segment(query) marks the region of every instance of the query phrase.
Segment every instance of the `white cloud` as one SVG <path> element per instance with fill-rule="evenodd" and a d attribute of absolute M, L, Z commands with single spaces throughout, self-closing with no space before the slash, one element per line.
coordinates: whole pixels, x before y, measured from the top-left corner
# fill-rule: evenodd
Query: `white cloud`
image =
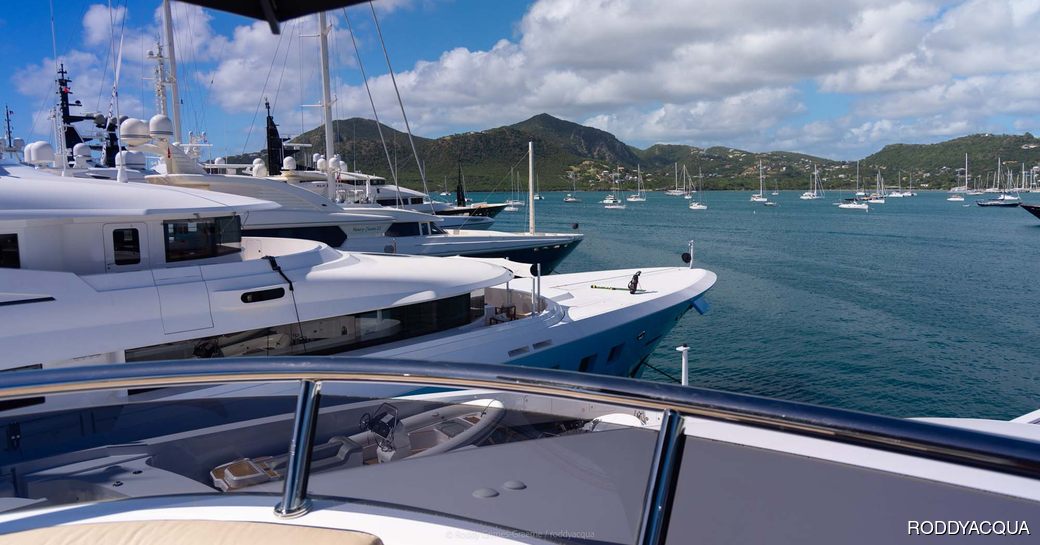
<path fill-rule="evenodd" d="M 896 138 L 927 139 L 979 130 L 1028 128 L 1040 115 L 1040 103 L 1032 91 L 1040 81 L 1040 56 L 1033 54 L 1034 29 L 1040 28 L 1040 0 L 793 0 L 785 3 L 756 0 L 535 0 L 514 31 L 486 51 L 462 47 L 435 52 L 395 73 L 415 133 L 430 136 L 512 123 L 541 112 L 594 124 L 640 147 L 657 142 L 730 145 L 760 150 L 785 148 L 842 157 L 869 152 Z M 299 109 L 299 104 L 320 101 L 316 39 L 298 37 L 299 32 L 313 33 L 313 17 L 286 23 L 280 36 L 272 36 L 265 22 L 241 25 L 226 37 L 214 31 L 211 14 L 195 6 L 173 3 L 184 107 L 198 119 L 209 108 L 220 108 L 233 123 L 229 138 L 246 131 L 265 95 L 273 100 L 276 117 L 286 126 L 311 128 L 320 121 L 320 109 Z M 111 12 L 100 4 L 89 7 L 83 20 L 83 45 L 65 56 L 76 65 L 78 86 L 102 89 L 112 20 L 126 19 L 126 61 L 134 81 L 153 66 L 144 57 L 159 29 L 159 9 L 142 23 L 123 7 Z M 380 60 L 368 69 L 381 120 L 403 129 L 393 85 Z M 372 116 L 365 88 L 334 79 L 335 117 Z M 52 92 L 50 60 L 21 69 L 13 83 L 21 93 Z M 348 34 L 334 15 L 332 32 L 334 75 L 346 75 L 355 62 Z M 376 4 L 383 15 L 416 17 L 435 0 L 385 0 Z M 362 23 L 366 43 L 376 40 L 370 23 Z M 368 19 L 367 7 L 355 8 L 360 21 Z M 138 102 L 152 103 L 145 88 Z"/>

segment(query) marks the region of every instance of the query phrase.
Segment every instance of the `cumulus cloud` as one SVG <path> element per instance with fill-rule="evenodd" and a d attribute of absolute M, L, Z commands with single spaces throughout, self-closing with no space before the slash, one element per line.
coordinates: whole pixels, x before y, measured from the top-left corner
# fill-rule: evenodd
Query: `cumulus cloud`
<path fill-rule="evenodd" d="M 638 146 L 656 143 L 721 144 L 758 150 L 788 149 L 841 157 L 869 153 L 896 139 L 932 139 L 1009 125 L 1005 130 L 1028 130 L 1040 115 L 1040 103 L 1030 92 L 1040 81 L 1040 57 L 1032 53 L 1033 29 L 1040 28 L 1040 2 L 1029 0 L 798 0 L 783 3 L 753 0 L 536 0 L 515 27 L 515 36 L 504 36 L 489 49 L 458 48 L 434 52 L 395 73 L 414 130 L 426 137 L 511 123 L 541 112 L 601 127 Z M 271 98 L 278 118 L 309 128 L 320 121 L 320 109 L 299 109 L 299 103 L 318 103 L 320 96 L 316 39 L 297 36 L 315 31 L 313 17 L 286 23 L 280 36 L 271 35 L 265 22 L 239 25 L 227 36 L 214 31 L 210 13 L 191 5 L 173 4 L 182 82 L 196 85 L 195 92 L 182 93 L 200 109 L 212 105 L 245 128 L 265 96 Z M 127 19 L 130 63 L 149 69 L 143 53 L 157 32 L 160 11 L 138 26 L 126 8 L 89 7 L 83 20 L 83 47 L 66 55 L 94 68 L 100 81 L 112 21 Z M 369 69 L 372 89 L 381 120 L 403 128 L 392 83 L 381 63 Z M 336 117 L 372 116 L 365 87 L 333 78 Z M 332 16 L 333 63 L 338 76 L 353 68 L 354 53 L 342 22 Z M 434 0 L 385 0 L 376 7 L 388 17 L 411 15 Z M 25 82 L 14 81 L 21 93 L 48 83 L 46 62 L 24 69 Z M 375 39 L 366 23 L 362 42 Z M 366 19 L 367 6 L 352 11 Z"/>

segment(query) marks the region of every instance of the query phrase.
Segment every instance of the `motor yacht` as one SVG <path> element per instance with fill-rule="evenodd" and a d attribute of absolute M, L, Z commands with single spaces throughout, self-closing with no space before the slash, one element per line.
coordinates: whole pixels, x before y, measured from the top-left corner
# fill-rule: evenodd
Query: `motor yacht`
<path fill-rule="evenodd" d="M 0 345 L 4 345 L 3 369 L 171 359 L 290 354 L 354 354 L 493 363 L 540 364 L 593 372 L 635 376 L 661 339 L 689 309 L 706 310 L 701 299 L 717 278 L 709 271 L 688 267 L 652 268 L 542 276 L 532 275 L 529 268 L 501 260 L 501 265 L 457 257 L 442 258 L 344 252 L 312 240 L 242 236 L 247 217 L 277 210 L 277 204 L 248 197 L 184 187 L 14 173 L 0 168 L 0 284 L 6 287 L 0 298 Z M 638 272 L 638 290 L 625 288 Z"/>

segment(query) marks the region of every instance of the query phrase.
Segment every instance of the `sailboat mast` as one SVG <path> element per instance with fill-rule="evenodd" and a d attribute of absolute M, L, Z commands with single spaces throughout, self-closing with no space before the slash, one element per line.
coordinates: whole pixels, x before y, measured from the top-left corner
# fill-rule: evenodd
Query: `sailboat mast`
<path fill-rule="evenodd" d="M 530 141 L 528 154 L 529 160 L 529 197 L 528 201 L 529 213 L 529 234 L 535 234 L 535 223 L 534 182 L 534 160 L 533 153 L 534 149 L 533 145 L 533 141 Z"/>
<path fill-rule="evenodd" d="M 182 131 L 179 93 L 177 81 L 177 69 L 171 11 L 170 0 L 163 0 L 163 22 L 166 38 L 170 72 L 169 78 L 171 82 L 172 92 L 172 109 L 174 128 L 174 142 L 182 142 L 181 137 Z"/>
<path fill-rule="evenodd" d="M 331 96 L 328 47 L 328 27 L 326 23 L 326 15 L 324 11 L 318 11 L 320 53 L 322 82 L 322 99 L 323 115 L 325 123 L 325 145 L 327 172 L 327 196 L 330 200 L 334 200 L 336 179 L 331 165 L 331 161 L 334 154 L 333 127 L 331 104 Z"/>

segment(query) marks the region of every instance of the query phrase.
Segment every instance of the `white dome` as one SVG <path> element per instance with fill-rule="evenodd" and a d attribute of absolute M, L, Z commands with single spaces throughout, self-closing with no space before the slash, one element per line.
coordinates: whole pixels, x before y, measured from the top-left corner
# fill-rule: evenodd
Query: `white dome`
<path fill-rule="evenodd" d="M 143 120 L 134 118 L 129 118 L 120 123 L 120 138 L 128 145 L 140 145 L 148 142 L 151 138 L 149 134 L 149 124 Z"/>
<path fill-rule="evenodd" d="M 316 161 L 316 166 L 319 171 L 325 171 L 327 167 L 327 163 L 325 159 L 321 158 Z"/>
<path fill-rule="evenodd" d="M 74 145 L 73 150 L 73 157 L 91 157 L 91 151 L 89 145 L 83 143 L 79 143 Z"/>
<path fill-rule="evenodd" d="M 226 159 L 223 157 L 216 157 L 218 158 L 214 159 L 214 164 L 221 165 L 227 164 L 226 163 Z"/>
<path fill-rule="evenodd" d="M 168 117 L 161 114 L 157 114 L 148 121 L 149 132 L 153 137 L 172 136 L 173 134 L 173 121 Z"/>
<path fill-rule="evenodd" d="M 266 177 L 269 173 L 268 169 L 265 164 L 261 160 L 261 162 L 254 164 L 252 169 L 252 173 L 254 177 Z"/>
<path fill-rule="evenodd" d="M 334 170 L 340 170 L 341 166 L 341 162 L 338 156 L 334 156 L 328 163 L 329 169 Z"/>
<path fill-rule="evenodd" d="M 264 162 L 261 158 L 257 157 L 252 161 L 252 163 L 254 166 L 260 164 L 264 164 Z"/>
<path fill-rule="evenodd" d="M 316 152 L 312 156 L 312 160 L 315 164 L 316 163 L 322 158 L 321 154 Z"/>
<path fill-rule="evenodd" d="M 145 166 L 145 154 L 140 152 L 133 152 L 123 151 L 115 155 L 115 164 L 119 164 L 119 161 L 122 159 L 127 168 L 139 168 L 139 170 L 144 170 Z"/>
<path fill-rule="evenodd" d="M 47 142 L 42 141 L 37 143 L 33 153 L 32 163 L 36 164 L 52 163 L 55 159 L 55 154 L 53 146 Z"/>
<path fill-rule="evenodd" d="M 282 170 L 293 171 L 297 169 L 297 164 L 295 158 L 291 156 L 283 158 Z"/>
<path fill-rule="evenodd" d="M 23 158 L 26 163 L 32 163 L 34 156 L 35 150 L 39 142 L 35 141 L 25 146 L 23 150 Z"/>

